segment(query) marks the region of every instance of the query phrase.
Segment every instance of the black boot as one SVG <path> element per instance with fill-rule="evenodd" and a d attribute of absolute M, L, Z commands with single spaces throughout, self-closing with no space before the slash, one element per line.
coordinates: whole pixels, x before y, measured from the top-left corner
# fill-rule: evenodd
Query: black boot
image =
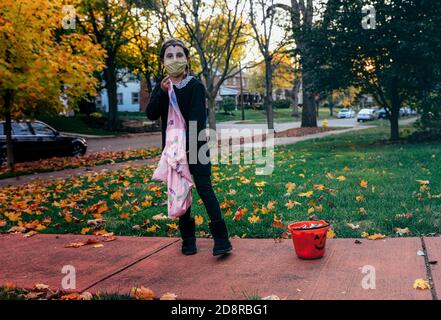
<path fill-rule="evenodd" d="M 184 255 L 192 255 L 197 253 L 196 241 L 195 232 L 195 221 L 193 217 L 189 219 L 184 221 L 180 219 L 179 222 L 179 227 L 181 235 L 183 241 L 181 250 Z"/>
<path fill-rule="evenodd" d="M 214 221 L 210 221 L 208 224 L 214 240 L 213 255 L 215 256 L 227 253 L 232 250 L 232 246 L 229 240 L 228 231 L 224 219 Z"/>

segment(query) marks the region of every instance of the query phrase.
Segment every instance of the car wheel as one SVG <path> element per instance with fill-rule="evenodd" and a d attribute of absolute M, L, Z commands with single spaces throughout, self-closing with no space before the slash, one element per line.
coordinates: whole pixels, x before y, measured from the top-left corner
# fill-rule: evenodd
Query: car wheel
<path fill-rule="evenodd" d="M 82 144 L 77 142 L 78 143 L 74 143 L 72 150 L 72 156 L 80 156 L 85 154 L 86 150 Z"/>

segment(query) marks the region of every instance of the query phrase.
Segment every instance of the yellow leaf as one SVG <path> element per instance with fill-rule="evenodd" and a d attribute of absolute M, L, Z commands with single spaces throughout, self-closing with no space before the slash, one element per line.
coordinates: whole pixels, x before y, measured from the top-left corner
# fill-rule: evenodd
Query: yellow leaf
<path fill-rule="evenodd" d="M 427 280 L 419 278 L 421 279 L 415 279 L 413 286 L 414 289 L 422 290 L 431 289 L 430 283 Z"/>
<path fill-rule="evenodd" d="M 275 209 L 275 207 L 276 201 L 269 201 L 267 204 L 267 209 L 270 210 L 270 211 Z"/>
<path fill-rule="evenodd" d="M 87 234 L 90 230 L 90 228 L 85 227 L 87 228 L 82 228 L 81 231 L 82 236 L 83 235 Z"/>
<path fill-rule="evenodd" d="M 298 195 L 301 197 L 308 197 L 308 198 L 312 196 L 313 195 L 313 191 L 307 191 L 309 192 L 301 193 Z"/>
<path fill-rule="evenodd" d="M 253 216 L 248 217 L 248 221 L 251 223 L 255 224 L 256 223 L 260 223 L 261 221 L 260 217 L 255 215 L 251 215 Z"/>
<path fill-rule="evenodd" d="M 328 239 L 331 239 L 335 237 L 336 236 L 335 232 L 331 229 L 328 229 L 326 236 Z"/>
<path fill-rule="evenodd" d="M 308 214 L 312 214 L 315 210 L 315 209 L 316 208 L 313 207 L 309 208 L 307 212 Z"/>
<path fill-rule="evenodd" d="M 361 195 L 357 196 L 356 197 L 356 201 L 361 202 L 359 201 L 364 201 L 365 199 L 365 197 Z"/>
<path fill-rule="evenodd" d="M 296 184 L 291 182 L 289 182 L 284 186 L 287 188 L 287 192 L 290 193 L 292 193 L 293 190 L 296 189 Z"/>
<path fill-rule="evenodd" d="M 346 180 L 346 177 L 341 175 L 338 177 L 337 176 L 337 180 L 341 182 Z"/>
<path fill-rule="evenodd" d="M 365 215 L 366 213 L 366 209 L 364 208 L 360 208 L 359 211 L 361 215 Z"/>
<path fill-rule="evenodd" d="M 355 225 L 352 223 L 347 223 L 346 225 L 352 229 L 358 229 L 361 227 L 359 225 Z"/>
<path fill-rule="evenodd" d="M 172 229 L 178 230 L 176 229 L 178 229 L 178 225 L 176 223 L 172 223 L 170 224 L 165 224 L 168 226 Z"/>
<path fill-rule="evenodd" d="M 121 190 L 119 190 L 111 194 L 110 199 L 113 200 L 119 200 L 117 201 L 121 200 L 123 195 Z"/>
<path fill-rule="evenodd" d="M 367 236 L 367 239 L 372 240 L 376 240 L 385 238 L 385 235 L 379 233 L 375 233 L 377 234 L 374 234 Z"/>
<path fill-rule="evenodd" d="M 156 232 L 156 231 L 159 227 L 159 226 L 155 224 L 155 225 L 152 226 L 146 229 L 147 232 L 152 232 L 152 233 Z"/>
<path fill-rule="evenodd" d="M 302 204 L 296 201 L 289 200 L 285 205 L 286 207 L 290 209 L 298 205 L 300 205 Z"/>
<path fill-rule="evenodd" d="M 255 182 L 255 186 L 258 187 L 262 187 L 266 185 L 268 183 L 264 181 L 260 181 L 262 182 Z"/>
<path fill-rule="evenodd" d="M 203 216 L 199 215 L 196 215 L 195 218 L 195 222 L 196 226 L 198 226 L 202 224 L 204 220 Z"/>

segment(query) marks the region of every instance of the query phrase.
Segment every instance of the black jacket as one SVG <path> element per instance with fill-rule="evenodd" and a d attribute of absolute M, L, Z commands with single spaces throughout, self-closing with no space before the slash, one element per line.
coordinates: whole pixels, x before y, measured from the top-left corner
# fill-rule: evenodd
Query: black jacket
<path fill-rule="evenodd" d="M 197 135 L 206 128 L 207 116 L 205 87 L 198 79 L 192 78 L 182 89 L 178 89 L 174 84 L 174 89 L 180 110 L 185 120 L 187 128 L 186 135 L 186 142 L 187 160 L 189 160 L 189 138 L 193 139 L 197 141 L 197 145 L 198 154 L 201 147 L 207 143 L 206 134 L 200 134 L 206 139 L 198 142 L 196 137 L 189 137 L 189 121 L 197 121 Z M 162 129 L 162 150 L 165 146 L 169 100 L 168 93 L 164 92 L 160 87 L 159 82 L 152 91 L 149 103 L 146 110 L 147 117 L 151 120 L 156 120 L 161 117 Z M 211 175 L 211 164 L 209 161 L 207 164 L 201 163 L 199 157 L 197 157 L 197 163 L 189 164 L 190 173 L 198 175 Z M 209 158 L 210 153 L 208 148 L 207 154 Z"/>

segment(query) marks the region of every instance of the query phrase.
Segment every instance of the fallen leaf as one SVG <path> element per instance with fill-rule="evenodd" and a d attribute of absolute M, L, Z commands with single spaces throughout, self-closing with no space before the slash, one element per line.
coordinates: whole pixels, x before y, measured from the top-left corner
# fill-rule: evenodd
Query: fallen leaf
<path fill-rule="evenodd" d="M 47 290 L 49 287 L 49 285 L 38 283 L 40 284 L 35 284 L 34 287 L 36 290 L 43 291 Z"/>
<path fill-rule="evenodd" d="M 196 215 L 194 219 L 195 219 L 195 223 L 197 227 L 198 226 L 202 224 L 204 220 L 203 216 L 199 215 Z"/>
<path fill-rule="evenodd" d="M 422 290 L 431 289 L 431 287 L 428 281 L 420 278 L 415 280 L 413 286 L 414 289 Z"/>
<path fill-rule="evenodd" d="M 355 225 L 352 223 L 347 223 L 346 225 L 352 229 L 358 229 L 361 227 L 357 224 L 358 225 Z"/>
<path fill-rule="evenodd" d="M 328 229 L 326 236 L 328 239 L 331 239 L 335 237 L 336 236 L 335 232 L 331 229 Z"/>
<path fill-rule="evenodd" d="M 256 223 L 260 223 L 261 221 L 260 217 L 255 215 L 251 215 L 253 216 L 248 217 L 248 221 L 251 223 L 255 224 Z"/>
<path fill-rule="evenodd" d="M 132 291 L 134 295 L 137 300 L 153 300 L 154 298 L 154 294 L 152 290 L 148 288 L 142 286 L 139 288 L 135 288 L 137 287 L 132 288 Z"/>
<path fill-rule="evenodd" d="M 399 234 L 400 236 L 407 235 L 411 233 L 410 229 L 408 227 L 404 228 L 398 228 L 398 227 L 394 229 L 395 233 Z"/>
<path fill-rule="evenodd" d="M 60 297 L 60 300 L 82 300 L 81 295 L 78 293 L 69 293 L 71 294 L 67 294 Z"/>
<path fill-rule="evenodd" d="M 177 296 L 177 295 L 173 293 L 168 293 L 168 292 L 164 294 L 160 297 L 160 300 L 176 300 Z"/>
<path fill-rule="evenodd" d="M 377 240 L 385 238 L 386 236 L 382 234 L 378 233 L 374 234 L 367 236 L 367 239 L 372 240 Z"/>

